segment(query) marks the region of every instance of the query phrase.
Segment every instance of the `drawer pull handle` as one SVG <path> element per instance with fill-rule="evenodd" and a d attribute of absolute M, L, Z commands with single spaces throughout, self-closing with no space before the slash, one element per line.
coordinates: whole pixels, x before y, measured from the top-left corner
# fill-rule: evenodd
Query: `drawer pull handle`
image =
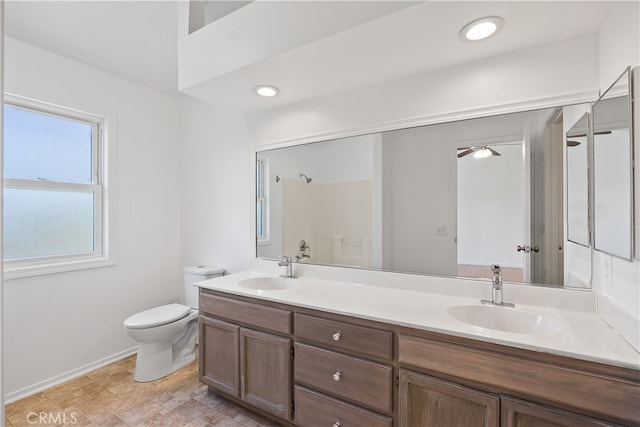
<path fill-rule="evenodd" d="M 333 377 L 333 380 L 337 382 L 338 380 L 339 382 L 341 378 L 341 374 L 338 370 L 338 372 L 334 373 L 332 377 Z"/>
<path fill-rule="evenodd" d="M 332 336 L 333 340 L 335 341 L 339 341 L 341 336 L 341 332 L 337 331 L 339 332 L 334 333 Z"/>
<path fill-rule="evenodd" d="M 333 425 L 332 427 L 341 427 L 341 423 L 338 421 L 336 421 Z"/>

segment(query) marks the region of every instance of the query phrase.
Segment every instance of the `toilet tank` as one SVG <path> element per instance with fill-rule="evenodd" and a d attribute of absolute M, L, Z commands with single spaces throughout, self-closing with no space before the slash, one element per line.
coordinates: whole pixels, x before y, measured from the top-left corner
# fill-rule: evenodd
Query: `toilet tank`
<path fill-rule="evenodd" d="M 184 268 L 184 280 L 185 300 L 185 304 L 193 308 L 198 308 L 198 298 L 199 288 L 193 284 L 197 282 L 221 276 L 224 274 L 224 270 L 217 267 L 205 266 L 199 265 L 201 266 L 188 266 Z"/>

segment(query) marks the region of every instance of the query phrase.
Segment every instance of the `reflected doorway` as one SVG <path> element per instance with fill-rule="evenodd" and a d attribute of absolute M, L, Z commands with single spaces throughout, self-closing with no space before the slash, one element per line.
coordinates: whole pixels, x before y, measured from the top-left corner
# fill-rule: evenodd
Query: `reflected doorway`
<path fill-rule="evenodd" d="M 476 151 L 460 156 L 469 150 L 458 148 L 457 169 L 457 275 L 467 277 L 490 278 L 490 264 L 501 264 L 504 280 L 522 282 L 527 276 L 527 264 L 523 254 L 516 250 L 517 246 L 528 240 L 529 222 L 527 195 L 526 189 L 528 185 L 523 145 L 522 141 L 478 146 Z"/>

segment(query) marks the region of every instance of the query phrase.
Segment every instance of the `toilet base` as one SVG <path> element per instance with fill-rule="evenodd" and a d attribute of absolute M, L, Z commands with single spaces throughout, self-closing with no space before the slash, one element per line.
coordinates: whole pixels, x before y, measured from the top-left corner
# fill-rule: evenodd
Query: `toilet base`
<path fill-rule="evenodd" d="M 196 359 L 197 349 L 196 343 L 197 335 L 197 322 L 191 322 L 184 334 L 176 342 L 142 343 L 139 347 L 136 360 L 134 379 L 137 382 L 148 382 L 156 380 L 168 375 L 190 364 Z"/>

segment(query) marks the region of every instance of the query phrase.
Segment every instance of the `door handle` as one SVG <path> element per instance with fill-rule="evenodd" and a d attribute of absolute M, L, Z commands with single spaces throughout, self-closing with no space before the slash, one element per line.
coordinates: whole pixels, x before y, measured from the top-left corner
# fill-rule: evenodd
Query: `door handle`
<path fill-rule="evenodd" d="M 517 245 L 517 252 L 522 252 L 529 253 L 533 252 L 538 253 L 540 250 L 539 246 Z"/>

